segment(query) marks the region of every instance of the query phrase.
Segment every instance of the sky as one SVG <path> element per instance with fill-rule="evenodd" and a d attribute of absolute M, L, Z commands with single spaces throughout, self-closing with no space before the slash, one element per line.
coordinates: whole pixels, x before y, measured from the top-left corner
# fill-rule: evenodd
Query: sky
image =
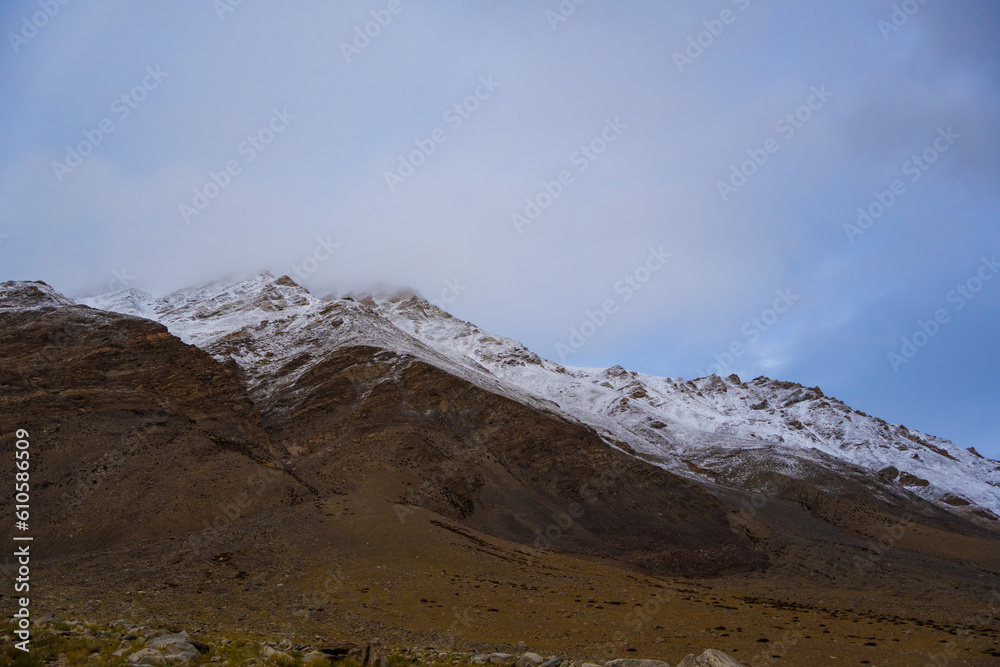
<path fill-rule="evenodd" d="M 132 287 L 161 292 L 266 270 L 290 276 L 318 296 L 386 285 L 411 287 L 454 314 L 568 366 L 621 366 L 661 376 L 761 375 L 817 387 L 859 409 L 1000 458 L 1000 278 L 1000 4 L 992 0 L 554 0 L 192 1 L 7 0 L 0 9 L 0 280 L 42 280 L 72 298 Z"/>

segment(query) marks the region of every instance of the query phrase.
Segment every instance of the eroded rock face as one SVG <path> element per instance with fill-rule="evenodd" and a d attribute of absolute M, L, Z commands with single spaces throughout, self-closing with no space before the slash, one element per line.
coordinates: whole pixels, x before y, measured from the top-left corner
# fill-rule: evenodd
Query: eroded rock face
<path fill-rule="evenodd" d="M 925 487 L 929 486 L 928 480 L 921 478 L 909 473 L 904 472 L 898 477 L 899 484 L 905 487 Z"/>
<path fill-rule="evenodd" d="M 343 469 L 362 476 L 388 500 L 429 509 L 485 533 L 535 548 L 612 557 L 654 572 L 707 573 L 761 567 L 767 560 L 731 531 L 724 509 L 704 491 L 674 475 L 608 446 L 592 430 L 488 391 L 422 361 L 369 346 L 341 348 L 301 376 L 294 385 L 295 409 L 265 412 L 265 423 L 277 440 L 302 453 L 295 469 L 325 492 L 343 488 Z"/>
<path fill-rule="evenodd" d="M 197 531 L 239 499 L 237 514 L 247 516 L 263 506 L 281 505 L 308 491 L 288 475 L 276 471 L 273 462 L 281 448 L 273 446 L 234 366 L 221 364 L 202 351 L 181 342 L 160 325 L 144 319 L 95 310 L 69 302 L 40 283 L 4 283 L 0 295 L 0 432 L 27 431 L 36 463 L 32 470 L 32 500 L 47 513 L 43 525 L 50 555 L 82 552 Z M 12 466 L 0 471 L 0 481 L 11 482 Z M 9 520 L 14 506 L 4 505 L 0 515 Z"/>

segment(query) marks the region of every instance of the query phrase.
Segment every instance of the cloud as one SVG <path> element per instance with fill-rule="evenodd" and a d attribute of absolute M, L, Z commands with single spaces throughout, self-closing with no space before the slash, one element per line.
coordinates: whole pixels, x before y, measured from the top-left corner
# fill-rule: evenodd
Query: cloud
<path fill-rule="evenodd" d="M 339 246 L 301 281 L 316 293 L 343 292 L 380 282 L 411 286 L 431 297 L 456 280 L 467 287 L 450 306 L 455 313 L 554 357 L 556 344 L 643 262 L 653 245 L 673 255 L 575 357 L 573 363 L 622 363 L 659 375 L 691 375 L 742 336 L 741 325 L 767 307 L 776 289 L 793 288 L 807 298 L 739 360 L 738 372 L 789 374 L 812 385 L 828 379 L 845 399 L 854 395 L 905 415 L 913 389 L 881 376 L 885 345 L 936 301 L 997 238 L 997 10 L 991 2 L 928 3 L 885 41 L 877 22 L 891 15 L 893 2 L 773 3 L 721 0 L 705 4 L 587 2 L 554 28 L 545 14 L 556 2 L 403 3 L 388 23 L 378 3 L 358 5 L 243 3 L 220 19 L 208 4 L 199 9 L 169 5 L 70 5 L 19 53 L 0 56 L 0 82 L 5 92 L 0 163 L 0 264 L 4 278 L 41 278 L 70 294 L 102 291 L 124 268 L 135 284 L 162 291 L 252 270 L 291 273 L 326 240 Z M 950 125 L 963 137 L 852 245 L 843 228 L 903 174 L 903 164 Z M 50 165 L 109 116 L 116 127 L 61 183 Z M 111 106 L 141 83 L 149 66 L 170 74 L 124 119 Z M 188 225 L 179 210 L 223 175 L 234 161 L 239 169 Z M 380 16 L 380 25 L 347 62 L 343 47 Z M 31 4 L 11 3 L 0 16 L 4 28 L 16 27 Z M 525 215 L 531 201 L 548 204 L 519 234 L 511 216 Z M 688 52 L 690 39 L 703 42 L 692 63 L 679 72 L 674 54 Z M 276 108 L 295 116 L 281 132 L 267 133 Z M 971 353 L 945 338 L 938 344 L 961 365 Z M 954 329 L 971 336 L 994 319 L 982 316 Z M 399 172 L 402 158 L 413 171 L 390 189 L 385 173 Z M 613 142 L 601 137 L 610 122 L 627 126 Z M 240 149 L 253 139 L 272 139 L 250 156 Z M 554 197 L 553 188 L 563 171 L 573 177 Z M 742 183 L 723 199 L 719 183 Z M 833 93 L 817 105 L 816 88 Z"/>

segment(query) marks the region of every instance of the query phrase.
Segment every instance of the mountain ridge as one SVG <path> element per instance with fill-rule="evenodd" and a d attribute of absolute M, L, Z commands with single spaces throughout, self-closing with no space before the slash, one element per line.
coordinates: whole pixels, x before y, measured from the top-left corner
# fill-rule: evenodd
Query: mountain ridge
<path fill-rule="evenodd" d="M 419 358 L 505 396 L 592 427 L 613 446 L 686 477 L 712 482 L 739 477 L 747 456 L 732 456 L 763 448 L 781 453 L 795 465 L 829 464 L 829 457 L 869 471 L 877 478 L 987 527 L 995 527 L 1000 513 L 1000 464 L 944 439 L 893 424 L 854 409 L 814 388 L 761 376 L 745 383 L 735 375 L 688 380 L 650 376 L 616 366 L 605 369 L 569 367 L 544 359 L 516 341 L 491 334 L 440 309 L 409 289 L 318 299 L 289 278 L 263 273 L 246 280 L 214 283 L 173 293 L 158 299 L 132 289 L 80 300 L 83 304 L 159 320 L 184 341 L 206 349 L 218 359 L 232 358 L 250 377 L 251 390 L 280 376 L 297 377 L 309 367 L 308 351 L 354 342 L 375 344 Z M 281 346 L 295 351 L 294 355 L 268 348 L 262 355 L 248 352 L 248 340 L 257 340 L 257 346 L 273 344 L 276 324 L 283 324 Z M 745 481 L 746 490 L 762 490 Z M 322 341 L 320 331 L 331 337 Z"/>
<path fill-rule="evenodd" d="M 48 547 L 32 568 L 47 585 L 35 593 L 36 610 L 105 619 L 155 617 L 165 623 L 313 636 L 333 632 L 361 641 L 376 636 L 401 644 L 441 640 L 512 642 L 514 637 L 595 656 L 613 643 L 617 655 L 682 656 L 706 641 L 744 655 L 757 654 L 778 626 L 805 631 L 795 661 L 840 654 L 850 660 L 909 665 L 911 651 L 932 649 L 962 628 L 1000 572 L 1000 534 L 963 499 L 957 483 L 994 463 L 939 439 L 894 427 L 881 434 L 889 451 L 934 462 L 949 486 L 918 487 L 913 469 L 875 465 L 827 448 L 825 428 L 846 424 L 883 429 L 814 389 L 770 380 L 656 378 L 625 370 L 564 368 L 429 305 L 413 292 L 318 299 L 286 277 L 263 275 L 241 281 L 221 281 L 161 296 L 132 289 L 76 304 L 41 282 L 0 284 L 0 433 L 23 429 L 31 434 L 34 540 Z M 972 651 L 991 651 L 996 630 L 979 628 Z M 0 512 L 0 539 L 14 527 L 10 506 Z M 636 634 L 635 613 L 649 614 L 648 632 Z M 904 624 L 913 632 L 904 645 L 892 644 Z M 0 468 L 0 484 L 13 484 L 13 467 Z"/>

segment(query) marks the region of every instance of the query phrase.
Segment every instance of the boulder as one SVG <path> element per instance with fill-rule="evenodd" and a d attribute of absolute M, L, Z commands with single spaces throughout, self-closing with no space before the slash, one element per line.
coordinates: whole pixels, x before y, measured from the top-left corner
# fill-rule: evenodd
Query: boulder
<path fill-rule="evenodd" d="M 202 654 L 206 654 L 212 649 L 208 644 L 193 640 L 189 640 L 187 643 L 194 647 L 195 650 Z"/>
<path fill-rule="evenodd" d="M 161 648 L 165 647 L 169 644 L 184 643 L 188 642 L 189 638 L 188 634 L 182 631 L 182 632 L 171 634 L 164 634 L 151 638 L 146 642 L 146 646 L 150 648 Z"/>
<path fill-rule="evenodd" d="M 47 613 L 33 621 L 33 625 L 36 627 L 42 626 L 52 621 L 55 616 L 51 613 Z"/>
<path fill-rule="evenodd" d="M 273 659 L 290 658 L 287 654 L 281 651 L 266 645 L 261 648 L 261 655 L 267 660 Z"/>
<path fill-rule="evenodd" d="M 669 664 L 665 662 L 657 660 L 641 659 L 616 659 L 605 662 L 605 667 L 669 667 Z"/>
<path fill-rule="evenodd" d="M 351 643 L 338 643 L 318 648 L 318 651 L 328 656 L 346 656 L 350 650 L 356 648 L 356 645 Z"/>
<path fill-rule="evenodd" d="M 321 651 L 312 651 L 305 653 L 302 657 L 303 663 L 307 665 L 329 665 L 330 663 L 329 656 Z"/>
<path fill-rule="evenodd" d="M 175 642 L 164 645 L 162 648 L 163 653 L 168 656 L 175 655 L 179 655 L 183 653 L 187 653 L 194 652 L 196 656 L 198 653 L 195 647 L 191 644 L 187 642 Z"/>
<path fill-rule="evenodd" d="M 525 652 L 516 660 L 516 667 L 536 667 L 545 661 L 540 655 L 530 652 Z"/>
<path fill-rule="evenodd" d="M 543 667 L 558 667 L 562 664 L 562 660 L 559 658 L 550 658 L 540 666 Z"/>
<path fill-rule="evenodd" d="M 349 659 L 353 659 L 358 663 L 360 667 L 387 667 L 388 660 L 385 654 L 380 640 L 376 638 L 371 640 L 368 644 L 362 647 L 357 647 L 352 649 L 346 654 Z"/>
<path fill-rule="evenodd" d="M 129 660 L 132 664 L 151 665 L 163 665 L 165 661 L 161 652 L 152 648 L 145 648 L 130 655 Z"/>
<path fill-rule="evenodd" d="M 693 654 L 689 654 L 679 663 L 677 667 L 742 667 L 741 663 L 721 652 L 713 649 L 707 649 L 701 655 L 696 658 Z"/>
<path fill-rule="evenodd" d="M 497 664 L 501 665 L 513 663 L 516 661 L 516 656 L 509 654 L 496 652 L 489 655 L 486 661 L 490 664 Z"/>
<path fill-rule="evenodd" d="M 172 662 L 185 661 L 193 659 L 199 657 L 200 654 L 196 651 L 187 651 L 177 654 L 165 656 L 165 660 L 168 662 Z"/>

